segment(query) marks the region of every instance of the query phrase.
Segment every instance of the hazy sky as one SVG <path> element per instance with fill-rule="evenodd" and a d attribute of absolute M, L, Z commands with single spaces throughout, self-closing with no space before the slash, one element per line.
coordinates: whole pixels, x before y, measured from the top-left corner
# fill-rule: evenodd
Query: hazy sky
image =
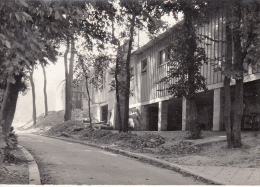
<path fill-rule="evenodd" d="M 55 104 L 56 90 L 59 84 L 62 80 L 64 80 L 65 75 L 64 70 L 64 64 L 63 59 L 61 56 L 56 63 L 55 65 L 51 64 L 47 66 L 46 70 L 47 80 L 47 87 L 48 103 L 49 111 L 54 111 L 55 109 Z M 31 89 L 30 87 L 26 95 L 24 95 L 20 94 L 18 100 L 15 116 L 14 122 L 19 122 L 17 121 L 26 122 L 33 118 L 32 117 L 32 96 Z M 37 116 L 38 116 L 43 113 L 44 113 L 44 105 L 43 84 L 44 84 L 43 73 L 41 66 L 38 66 L 34 73 L 34 80 L 35 84 L 36 98 Z"/>

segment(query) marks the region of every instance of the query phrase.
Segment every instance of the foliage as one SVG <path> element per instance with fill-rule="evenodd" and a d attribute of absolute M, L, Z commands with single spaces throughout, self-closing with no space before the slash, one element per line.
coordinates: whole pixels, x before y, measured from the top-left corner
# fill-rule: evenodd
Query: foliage
<path fill-rule="evenodd" d="M 168 51 L 166 55 L 168 57 L 168 61 L 167 66 L 168 64 L 169 69 L 167 77 L 163 78 L 160 82 L 165 82 L 169 84 L 168 91 L 173 97 L 189 97 L 191 93 L 190 92 L 190 86 L 188 76 L 190 70 L 192 70 L 194 74 L 194 79 L 195 92 L 202 90 L 206 90 L 206 82 L 205 78 L 201 75 L 200 68 L 203 64 L 208 62 L 205 52 L 204 48 L 200 47 L 196 47 L 193 59 L 193 61 L 187 61 L 187 56 L 190 56 L 189 52 L 186 39 L 187 37 L 185 32 L 183 26 L 179 26 L 173 31 L 175 32 L 174 37 L 174 43 L 172 43 L 167 47 Z M 197 46 L 200 42 L 199 37 L 196 36 Z"/>
<path fill-rule="evenodd" d="M 226 28 L 228 37 L 227 38 L 227 43 L 232 43 L 229 46 L 230 55 L 230 59 L 231 60 L 227 59 L 224 73 L 225 79 L 229 81 L 224 87 L 226 93 L 225 102 L 225 113 L 229 113 L 225 117 L 225 123 L 227 135 L 227 139 L 228 145 L 231 148 L 242 147 L 241 134 L 241 122 L 243 114 L 243 96 L 244 88 L 243 80 L 245 71 L 244 64 L 245 62 L 253 66 L 258 63 L 258 59 L 257 59 L 259 47 L 258 43 L 259 39 L 259 30 L 260 26 L 259 11 L 260 6 L 259 1 L 253 1 L 233 0 L 228 2 L 220 1 L 226 5 L 226 13 L 227 21 Z M 236 80 L 235 93 L 235 100 L 233 106 L 231 110 L 230 94 L 230 90 L 229 86 L 230 78 L 234 78 Z"/>
<path fill-rule="evenodd" d="M 51 60 L 55 60 L 57 53 L 55 49 L 55 43 L 47 38 L 48 34 L 52 36 L 54 30 L 50 30 L 52 20 L 52 10 L 47 6 L 49 2 L 37 1 L 28 1 L 20 0 L 16 1 L 10 0 L 12 1 L 1 1 L 0 8 L 1 20 L 0 47 L 1 58 L 0 61 L 0 68 L 4 73 L 0 75 L 5 75 L 7 79 L 1 76 L 2 84 L 5 80 L 8 88 L 12 90 L 6 90 L 6 99 L 10 97 L 17 98 L 19 91 L 24 91 L 26 88 L 27 77 L 25 75 L 25 70 L 30 70 L 33 65 L 37 63 L 38 60 L 45 61 L 47 57 Z M 2 106 L 3 110 L 1 109 L 0 120 L 5 120 L 4 128 L 8 134 L 14 114 L 17 100 L 16 99 L 12 101 L 12 106 Z M 19 89 L 11 89 L 15 85 L 17 81 L 16 77 L 22 77 L 23 78 L 19 78 Z M 49 19 L 42 19 L 47 17 Z M 3 102 L 4 104 L 9 102 Z"/>
<path fill-rule="evenodd" d="M 175 25 L 174 34 L 174 41 L 167 46 L 166 50 L 166 54 L 168 62 L 169 70 L 167 77 L 163 78 L 160 82 L 165 82 L 169 85 L 168 89 L 169 93 L 175 97 L 188 97 L 192 95 L 196 92 L 200 90 L 206 90 L 206 85 L 205 78 L 201 75 L 200 70 L 201 65 L 208 62 L 208 60 L 205 53 L 205 49 L 198 46 L 202 41 L 201 37 L 197 35 L 198 28 L 205 23 L 208 22 L 208 13 L 206 10 L 208 1 L 182 1 L 176 0 L 174 1 L 166 1 L 160 4 L 157 8 L 162 10 L 160 15 L 167 13 L 172 13 L 176 17 L 179 12 L 184 13 L 184 20 L 177 25 Z"/>
<path fill-rule="evenodd" d="M 85 77 L 87 77 L 89 81 L 94 87 L 97 91 L 103 83 L 104 77 L 104 75 L 109 66 L 111 62 L 111 60 L 105 52 L 100 51 L 100 53 L 98 54 L 94 54 L 90 51 L 85 51 L 84 53 L 82 52 L 78 52 L 77 55 L 77 59 L 74 71 L 75 76 L 76 74 L 76 79 L 73 81 L 77 84 L 78 84 L 83 81 L 85 81 Z"/>
<path fill-rule="evenodd" d="M 40 15 L 41 16 L 49 13 L 46 8 L 46 4 L 40 1 L 38 2 L 11 1 L 10 1 L 5 1 L 1 3 L 1 42 L 1 62 L 0 64 L 3 69 L 8 72 L 8 75 L 17 74 L 25 68 L 30 69 L 31 64 L 35 63 L 39 58 L 44 58 L 47 54 L 47 52 L 52 53 L 55 51 L 52 42 L 47 43 L 46 40 L 43 40 L 43 32 L 50 33 L 43 29 L 43 24 L 45 29 L 48 29 L 48 20 L 50 23 L 50 20 L 41 19 Z M 14 82 L 12 76 L 8 76 L 8 81 Z"/>
<path fill-rule="evenodd" d="M 155 27 L 156 23 L 158 24 L 157 20 L 149 13 L 152 13 L 147 10 L 147 2 L 145 1 L 132 0 L 128 1 L 122 0 L 118 2 L 120 6 L 121 7 L 119 15 L 123 17 L 127 22 L 125 23 L 129 29 L 127 35 L 124 36 L 128 36 L 127 43 L 127 47 L 125 63 L 125 65 L 123 61 L 123 70 L 124 68 L 126 73 L 123 83 L 124 81 L 125 88 L 123 92 L 124 108 L 123 106 L 124 112 L 123 110 L 124 117 L 122 121 L 122 130 L 121 127 L 121 123 L 119 131 L 128 132 L 129 118 L 129 97 L 131 92 L 130 87 L 131 74 L 130 61 L 133 45 L 134 40 L 135 28 L 143 28 L 148 27 L 151 32 L 152 28 L 157 29 L 157 27 Z M 118 63 L 121 61 L 119 51 L 118 52 L 118 56 L 116 69 L 117 68 L 119 68 Z M 117 95 L 117 102 L 119 106 L 119 89 L 116 89 Z M 117 78 L 118 72 L 119 74 L 118 69 L 115 70 L 116 74 L 115 78 Z M 125 33 L 123 31 L 122 35 L 123 37 Z M 119 48 L 120 47 L 120 43 L 119 42 L 118 47 Z M 116 86 L 118 82 L 116 79 Z M 153 24 L 153 27 L 150 25 Z"/>
<path fill-rule="evenodd" d="M 207 1 L 200 0 L 196 1 L 188 1 L 176 0 L 174 1 L 166 1 L 159 6 L 163 11 L 165 13 L 172 13 L 176 17 L 178 13 L 183 13 L 184 17 L 182 22 L 176 26 L 175 32 L 175 40 L 168 48 L 167 56 L 168 56 L 168 65 L 170 69 L 167 76 L 160 81 L 165 82 L 169 85 L 167 89 L 169 93 L 173 95 L 173 97 L 186 97 L 187 105 L 187 114 L 186 127 L 190 132 L 191 138 L 201 138 L 201 131 L 198 124 L 197 119 L 197 111 L 195 95 L 197 91 L 202 90 L 206 90 L 206 83 L 205 79 L 200 72 L 200 68 L 203 63 L 207 63 L 207 59 L 206 57 L 205 50 L 198 45 L 202 40 L 198 37 L 197 33 L 198 29 L 203 23 L 207 22 L 207 11 L 204 10 L 207 8 Z"/>

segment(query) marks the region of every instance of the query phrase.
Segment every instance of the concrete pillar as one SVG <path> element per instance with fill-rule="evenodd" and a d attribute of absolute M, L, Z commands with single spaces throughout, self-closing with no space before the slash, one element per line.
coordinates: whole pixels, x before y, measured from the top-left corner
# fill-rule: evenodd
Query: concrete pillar
<path fill-rule="evenodd" d="M 101 106 L 98 106 L 97 109 L 97 115 L 96 119 L 99 121 L 101 121 Z"/>
<path fill-rule="evenodd" d="M 186 121 L 187 109 L 186 111 L 187 107 L 187 101 L 185 97 L 183 97 L 182 102 L 182 129 L 183 131 L 186 130 Z"/>
<path fill-rule="evenodd" d="M 110 114 L 109 118 L 110 116 L 109 120 L 109 124 L 111 127 L 112 125 L 115 130 L 115 110 L 113 109 L 111 111 L 110 109 Z"/>
<path fill-rule="evenodd" d="M 166 101 L 162 101 L 160 102 L 159 103 L 158 118 L 158 131 L 167 131 L 167 127 L 168 111 L 168 102 Z"/>
<path fill-rule="evenodd" d="M 213 106 L 213 129 L 211 130 L 216 131 L 220 131 L 221 117 L 221 88 L 216 88 L 218 89 L 214 89 L 214 93 Z"/>
<path fill-rule="evenodd" d="M 140 131 L 145 131 L 149 129 L 148 126 L 148 106 L 144 105 L 136 107 L 136 110 L 137 116 L 135 120 L 134 118 L 135 130 Z"/>

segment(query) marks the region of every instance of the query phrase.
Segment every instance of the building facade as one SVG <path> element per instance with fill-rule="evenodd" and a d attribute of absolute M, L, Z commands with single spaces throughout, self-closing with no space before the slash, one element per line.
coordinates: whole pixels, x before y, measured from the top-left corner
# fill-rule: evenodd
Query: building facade
<path fill-rule="evenodd" d="M 83 88 L 84 90 L 84 85 L 80 85 L 76 86 L 73 86 L 72 91 L 72 110 L 77 109 L 82 110 L 83 108 L 83 101 L 84 93 Z M 58 86 L 56 90 L 56 95 L 55 111 L 58 111 L 65 110 L 65 80 L 62 80 Z"/>
<path fill-rule="evenodd" d="M 173 98 L 167 91 L 168 84 L 159 81 L 166 76 L 169 69 L 167 62 L 167 53 L 168 47 L 174 40 L 177 29 L 182 26 L 182 21 L 170 29 L 153 40 L 144 45 L 133 53 L 131 59 L 131 68 L 133 69 L 131 81 L 130 111 L 130 124 L 134 130 L 166 131 L 181 130 L 186 130 L 186 122 L 187 114 L 186 107 L 187 103 L 185 98 Z M 222 61 L 226 59 L 225 28 L 225 24 L 223 12 L 216 12 L 211 15 L 210 22 L 199 28 L 198 35 L 204 36 L 203 42 L 199 45 L 205 49 L 206 55 L 210 60 L 208 64 L 203 64 L 200 69 L 201 73 L 206 79 L 208 92 L 199 92 L 196 97 L 198 114 L 199 118 L 198 120 L 203 126 L 204 130 L 220 131 L 225 129 L 223 121 L 223 85 L 224 77 L 220 71 L 216 71 L 217 67 L 221 67 Z M 115 92 L 111 90 L 110 84 L 113 79 L 110 69 L 104 75 L 103 88 L 98 90 L 91 89 L 91 109 L 92 117 L 99 121 L 103 121 L 117 128 L 115 120 L 116 112 L 116 107 Z M 244 79 L 245 89 L 244 114 L 258 113 L 260 110 L 260 68 L 257 64 L 253 67 L 245 64 L 246 73 Z M 83 98 L 83 109 L 87 109 L 87 100 Z M 231 85 L 235 85 L 235 80 L 232 78 Z M 218 42 L 208 39 L 210 38 L 223 42 Z M 231 101 L 235 100 L 232 96 Z"/>

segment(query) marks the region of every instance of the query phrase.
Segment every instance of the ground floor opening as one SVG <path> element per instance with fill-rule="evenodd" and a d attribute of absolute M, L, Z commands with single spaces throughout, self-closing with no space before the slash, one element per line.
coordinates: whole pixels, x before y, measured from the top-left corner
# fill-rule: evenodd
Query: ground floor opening
<path fill-rule="evenodd" d="M 182 98 L 175 98 L 177 99 L 172 99 L 168 101 L 168 105 L 167 122 L 167 131 L 175 131 L 182 130 Z"/>
<path fill-rule="evenodd" d="M 158 103 L 154 103 L 156 104 L 152 104 L 148 106 L 148 127 L 149 129 L 147 130 L 152 131 L 158 131 L 158 113 L 159 109 L 158 107 Z"/>
<path fill-rule="evenodd" d="M 101 106 L 101 121 L 102 121 L 106 123 L 108 122 L 108 105 L 103 105 L 105 106 Z"/>

